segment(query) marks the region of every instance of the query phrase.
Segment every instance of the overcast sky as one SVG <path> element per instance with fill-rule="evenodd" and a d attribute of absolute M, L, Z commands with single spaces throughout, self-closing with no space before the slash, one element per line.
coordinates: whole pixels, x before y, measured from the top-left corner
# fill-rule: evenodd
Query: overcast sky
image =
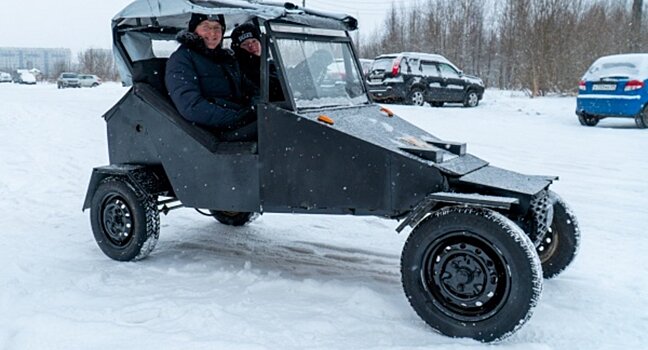
<path fill-rule="evenodd" d="M 110 19 L 133 0 L 32 0 L 28 2 L 7 0 L 2 7 L 2 18 L 0 22 L 0 47 L 25 47 L 70 48 L 75 52 L 88 48 L 111 48 Z M 381 23 L 391 6 L 392 2 L 407 7 L 417 2 L 417 0 L 306 0 L 307 7 L 331 11 L 347 13 L 359 19 L 361 35 L 368 35 Z M 301 5 L 303 0 L 292 0 L 296 4 Z"/>

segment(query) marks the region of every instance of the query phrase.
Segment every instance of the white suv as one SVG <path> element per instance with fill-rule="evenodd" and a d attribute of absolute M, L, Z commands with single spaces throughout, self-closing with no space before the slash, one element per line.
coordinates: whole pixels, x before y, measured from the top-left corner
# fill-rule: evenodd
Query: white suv
<path fill-rule="evenodd" d="M 99 86 L 102 82 L 100 78 L 95 75 L 83 75 L 83 74 L 78 76 L 81 88 L 82 87 L 95 87 Z"/>

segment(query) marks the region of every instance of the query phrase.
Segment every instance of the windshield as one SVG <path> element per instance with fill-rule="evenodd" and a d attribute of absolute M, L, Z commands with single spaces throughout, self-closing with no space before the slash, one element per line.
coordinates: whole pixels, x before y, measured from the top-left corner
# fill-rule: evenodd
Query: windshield
<path fill-rule="evenodd" d="M 62 78 L 77 78 L 77 75 L 73 74 L 69 74 L 70 73 L 66 74 L 64 74 L 63 73 Z"/>
<path fill-rule="evenodd" d="M 342 42 L 335 43 L 292 39 L 277 39 L 277 47 L 283 59 L 288 83 L 293 95 L 297 108 L 315 108 L 360 105 L 369 103 L 363 83 L 361 75 L 358 71 L 355 60 L 348 43 Z"/>

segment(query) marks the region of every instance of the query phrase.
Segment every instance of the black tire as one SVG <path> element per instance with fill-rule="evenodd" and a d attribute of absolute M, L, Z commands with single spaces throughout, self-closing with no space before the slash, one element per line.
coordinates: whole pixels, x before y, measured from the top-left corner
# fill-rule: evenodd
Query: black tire
<path fill-rule="evenodd" d="M 473 90 L 469 90 L 466 94 L 464 98 L 464 102 L 463 103 L 465 107 L 474 107 L 478 106 L 479 102 L 479 96 L 477 92 Z"/>
<path fill-rule="evenodd" d="M 126 180 L 121 178 L 110 177 L 103 180 L 96 189 L 92 199 L 90 219 L 95 239 L 101 250 L 109 257 L 115 260 L 122 261 L 140 260 L 148 256 L 155 246 L 159 237 L 159 213 L 154 197 L 140 192 Z"/>
<path fill-rule="evenodd" d="M 248 212 L 235 212 L 223 211 L 209 210 L 216 220 L 225 225 L 234 226 L 242 226 L 253 221 L 257 217 L 256 213 Z"/>
<path fill-rule="evenodd" d="M 435 101 L 437 102 L 432 102 L 429 104 L 433 107 L 442 107 L 444 106 L 444 102 L 443 102 Z"/>
<path fill-rule="evenodd" d="M 549 230 L 542 241 L 536 248 L 539 257 L 542 264 L 543 277 L 547 279 L 555 277 L 567 268 L 574 259 L 577 254 L 580 243 L 580 231 L 578 223 L 575 216 L 566 203 L 555 193 L 549 190 L 549 195 L 550 199 L 553 204 L 553 219 Z"/>
<path fill-rule="evenodd" d="M 99 84 L 98 83 L 94 83 L 90 86 L 93 88 L 97 87 Z"/>
<path fill-rule="evenodd" d="M 410 92 L 408 93 L 406 103 L 411 105 L 422 106 L 424 105 L 425 101 L 423 92 L 424 91 L 419 88 L 412 88 Z"/>
<path fill-rule="evenodd" d="M 635 122 L 636 126 L 640 129 L 643 129 L 648 128 L 648 106 L 646 106 L 639 114 L 635 116 Z"/>
<path fill-rule="evenodd" d="M 486 342 L 500 340 L 510 335 L 525 323 L 531 316 L 542 290 L 542 270 L 532 242 L 520 228 L 503 215 L 488 209 L 457 207 L 447 207 L 433 213 L 415 227 L 406 241 L 401 258 L 402 283 L 409 302 L 420 317 L 433 328 L 446 335 L 453 337 L 467 337 Z"/>
<path fill-rule="evenodd" d="M 579 114 L 578 117 L 580 124 L 584 126 L 588 126 L 592 127 L 597 125 L 600 119 L 594 116 L 592 116 L 583 114 Z"/>

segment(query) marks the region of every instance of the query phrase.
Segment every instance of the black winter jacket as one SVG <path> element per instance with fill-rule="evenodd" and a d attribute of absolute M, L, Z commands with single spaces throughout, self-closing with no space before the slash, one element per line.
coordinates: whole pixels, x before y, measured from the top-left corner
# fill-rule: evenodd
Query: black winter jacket
<path fill-rule="evenodd" d="M 233 48 L 234 54 L 239 63 L 240 69 L 245 78 L 249 80 L 254 85 L 255 89 L 260 90 L 260 70 L 261 62 L 259 57 L 248 52 L 241 48 Z M 269 75 L 270 93 L 270 101 L 283 101 L 284 99 L 282 89 L 278 77 L 277 69 L 273 61 L 269 61 L 269 69 L 270 77 Z"/>
<path fill-rule="evenodd" d="M 253 96 L 258 95 L 258 90 L 242 74 L 236 60 L 230 52 L 219 47 L 212 50 L 207 48 L 201 38 L 194 33 L 183 31 L 178 35 L 177 40 L 182 44 L 170 57 L 166 66 L 165 82 L 171 98 L 181 115 L 186 119 L 200 125 L 222 129 L 233 129 L 249 122 L 250 110 Z"/>

